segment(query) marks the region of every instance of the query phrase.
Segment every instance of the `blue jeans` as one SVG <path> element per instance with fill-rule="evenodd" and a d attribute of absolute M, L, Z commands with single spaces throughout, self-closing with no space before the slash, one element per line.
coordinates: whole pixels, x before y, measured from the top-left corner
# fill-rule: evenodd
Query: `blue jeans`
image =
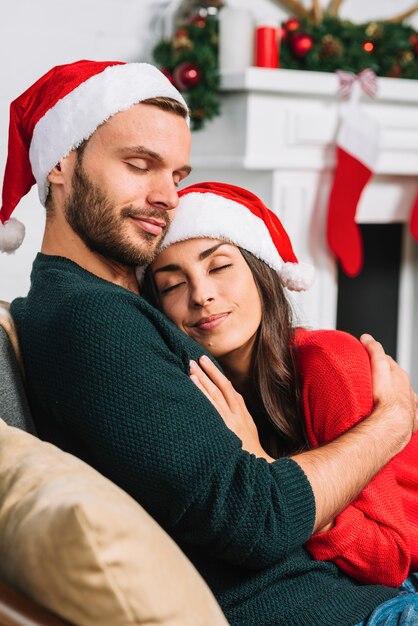
<path fill-rule="evenodd" d="M 418 574 L 412 574 L 399 588 L 400 592 L 398 596 L 378 606 L 368 618 L 356 626 L 418 626 Z"/>

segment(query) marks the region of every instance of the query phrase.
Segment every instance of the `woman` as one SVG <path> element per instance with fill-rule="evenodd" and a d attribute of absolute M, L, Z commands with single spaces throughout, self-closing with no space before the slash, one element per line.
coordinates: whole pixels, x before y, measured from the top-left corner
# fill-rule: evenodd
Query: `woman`
<path fill-rule="evenodd" d="M 186 333 L 203 345 L 218 361 L 237 392 L 241 394 L 256 425 L 249 416 L 235 421 L 228 411 L 228 404 L 241 403 L 241 396 L 229 389 L 223 376 L 207 358 L 191 365 L 191 378 L 216 406 L 230 428 L 242 439 L 244 449 L 259 455 L 260 441 L 266 458 L 290 455 L 305 448 L 319 446 L 335 438 L 370 413 L 373 403 L 370 370 L 367 353 L 359 342 L 348 334 L 337 331 L 311 331 L 293 328 L 291 311 L 283 286 L 297 291 L 308 288 L 312 279 L 311 267 L 298 263 L 286 232 L 277 217 L 253 194 L 240 188 L 220 183 L 202 183 L 181 190 L 179 207 L 159 255 L 145 276 L 144 291 L 163 312 Z M 418 438 L 416 434 L 404 451 L 382 470 L 360 495 L 326 528 L 311 538 L 306 546 L 314 558 L 333 561 L 346 573 L 362 582 L 399 586 L 411 571 L 418 571 L 418 463 Z"/>

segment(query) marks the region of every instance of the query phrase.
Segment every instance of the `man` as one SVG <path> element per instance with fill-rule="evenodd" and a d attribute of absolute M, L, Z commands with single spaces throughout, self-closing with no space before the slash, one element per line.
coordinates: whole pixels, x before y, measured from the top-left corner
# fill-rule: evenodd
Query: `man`
<path fill-rule="evenodd" d="M 302 546 L 312 533 L 326 526 L 408 441 L 416 426 L 414 395 L 405 374 L 385 357 L 380 346 L 368 340 L 375 377 L 376 409 L 369 418 L 328 446 L 270 464 L 242 450 L 240 439 L 228 430 L 213 407 L 189 379 L 189 359 L 197 359 L 203 350 L 139 297 L 134 267 L 151 260 L 166 230 L 177 202 L 176 187 L 190 170 L 188 163 L 190 138 L 183 98 L 156 69 L 144 64 L 100 64 L 86 61 L 55 68 L 12 104 L 10 155 L 6 168 L 2 213 L 4 247 L 13 247 L 7 232 L 14 206 L 35 180 L 48 215 L 42 249 L 34 263 L 29 296 L 15 300 L 12 306 L 21 341 L 33 414 L 40 436 L 85 459 L 136 498 L 174 538 L 208 581 L 232 625 L 327 625 L 352 626 L 367 618 L 375 608 L 398 596 L 395 590 L 379 586 L 361 587 L 339 573 L 334 564 L 313 561 Z"/>

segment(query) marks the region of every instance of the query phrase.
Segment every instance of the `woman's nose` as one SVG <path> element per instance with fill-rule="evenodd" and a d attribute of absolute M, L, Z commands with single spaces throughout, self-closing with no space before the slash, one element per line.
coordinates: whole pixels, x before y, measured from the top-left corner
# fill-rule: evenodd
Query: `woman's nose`
<path fill-rule="evenodd" d="M 205 283 L 200 282 L 192 289 L 191 296 L 191 301 L 194 307 L 202 307 L 214 301 L 214 296 L 208 285 Z"/>

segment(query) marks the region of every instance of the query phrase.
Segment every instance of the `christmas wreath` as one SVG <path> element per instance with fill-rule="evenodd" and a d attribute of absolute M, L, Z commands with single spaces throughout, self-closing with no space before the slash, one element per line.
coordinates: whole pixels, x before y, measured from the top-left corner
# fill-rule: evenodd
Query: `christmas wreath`
<path fill-rule="evenodd" d="M 218 66 L 218 19 L 209 16 L 205 18 L 196 16 L 188 23 L 177 29 L 171 41 L 160 41 L 154 49 L 154 59 L 163 72 L 178 89 L 185 95 L 190 110 L 192 130 L 196 130 L 202 127 L 206 121 L 220 114 L 219 90 L 220 82 Z"/>

